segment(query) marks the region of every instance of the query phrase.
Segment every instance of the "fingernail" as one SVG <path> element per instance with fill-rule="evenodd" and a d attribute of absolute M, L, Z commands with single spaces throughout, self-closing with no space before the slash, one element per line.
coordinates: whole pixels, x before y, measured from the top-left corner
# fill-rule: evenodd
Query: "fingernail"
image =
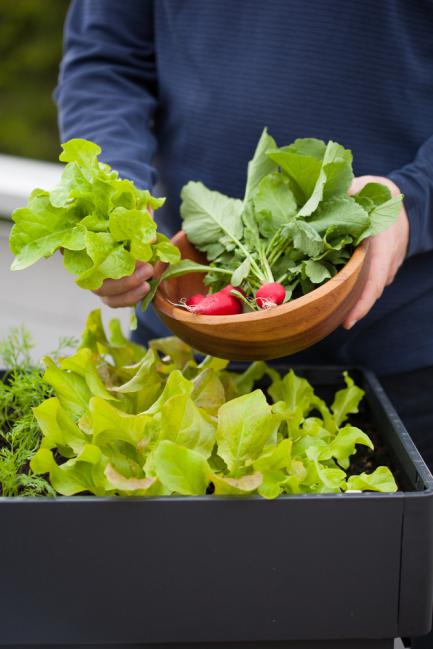
<path fill-rule="evenodd" d="M 345 328 L 348 330 L 350 330 L 357 322 L 357 320 L 352 320 L 348 322 Z"/>

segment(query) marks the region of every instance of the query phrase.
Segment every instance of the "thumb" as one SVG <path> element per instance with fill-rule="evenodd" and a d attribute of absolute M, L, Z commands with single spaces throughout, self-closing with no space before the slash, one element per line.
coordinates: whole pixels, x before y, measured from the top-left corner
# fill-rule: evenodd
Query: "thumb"
<path fill-rule="evenodd" d="M 352 182 L 348 190 L 348 194 L 351 195 L 357 194 L 359 192 L 364 188 L 366 184 L 373 181 L 371 176 L 361 176 L 353 178 Z"/>

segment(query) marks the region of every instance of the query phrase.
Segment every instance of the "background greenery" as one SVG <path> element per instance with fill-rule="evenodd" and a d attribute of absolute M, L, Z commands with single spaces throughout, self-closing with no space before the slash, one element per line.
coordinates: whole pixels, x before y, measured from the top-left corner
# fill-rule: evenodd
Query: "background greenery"
<path fill-rule="evenodd" d="M 52 98 L 52 93 L 57 81 L 58 68 L 61 57 L 63 23 L 69 3 L 69 0 L 0 0 L 0 94 L 1 98 L 0 119 L 0 153 L 2 153 L 54 161 L 58 159 L 59 142 L 58 138 L 56 108 Z"/>

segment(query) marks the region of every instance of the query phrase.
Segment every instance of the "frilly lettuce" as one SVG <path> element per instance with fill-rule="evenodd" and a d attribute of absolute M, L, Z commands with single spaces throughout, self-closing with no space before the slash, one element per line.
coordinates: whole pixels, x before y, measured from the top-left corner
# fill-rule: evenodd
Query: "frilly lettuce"
<path fill-rule="evenodd" d="M 169 263 L 180 261 L 180 251 L 162 234 L 157 232 L 157 226 L 152 215 L 163 204 L 165 199 L 152 196 L 149 191 L 138 189 L 132 181 L 120 178 L 117 172 L 97 160 L 102 150 L 97 144 L 83 139 L 72 139 L 64 144 L 60 160 L 66 163 L 59 185 L 50 192 L 36 188 L 30 196 L 27 206 L 14 211 L 12 218 L 15 223 L 10 234 L 10 247 L 15 256 L 11 270 L 24 269 L 44 257 L 49 257 L 61 248 L 64 252 L 64 264 L 66 269 L 77 277 L 76 282 L 81 288 L 98 289 L 106 278 L 117 279 L 133 273 L 137 261 L 153 263 L 158 260 Z"/>
<path fill-rule="evenodd" d="M 35 473 L 48 474 L 52 486 L 61 495 L 72 495 L 84 492 L 98 495 L 146 496 L 165 495 L 240 495 L 257 494 L 270 499 L 282 494 L 342 492 L 346 490 L 396 491 L 397 485 L 388 467 L 380 467 L 372 473 L 348 476 L 351 459 L 360 444 L 372 450 L 373 445 L 368 435 L 350 423 L 349 416 L 357 411 L 364 392 L 345 374 L 346 387 L 338 391 L 330 407 L 316 395 L 308 381 L 290 371 L 284 377 L 263 362 L 252 363 L 242 373 L 230 371 L 225 360 L 208 357 L 198 361 L 190 347 L 174 337 L 152 341 L 147 349 L 128 341 L 123 335 L 117 321 L 111 321 L 108 334 L 104 330 L 99 311 L 94 311 L 89 316 L 79 349 L 71 356 L 54 361 L 47 357 L 45 379 L 55 394 L 33 410 L 43 435 L 41 446 L 31 461 L 31 468 Z M 265 376 L 270 384 L 266 394 L 256 386 Z"/>

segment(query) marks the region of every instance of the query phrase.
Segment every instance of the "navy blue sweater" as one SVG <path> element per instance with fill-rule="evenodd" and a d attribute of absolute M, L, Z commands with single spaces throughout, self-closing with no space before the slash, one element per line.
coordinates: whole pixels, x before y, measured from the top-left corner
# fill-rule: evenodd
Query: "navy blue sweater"
<path fill-rule="evenodd" d="M 191 178 L 232 196 L 242 197 L 246 166 L 264 125 L 282 146 L 299 136 L 336 140 L 353 151 L 355 174 L 389 175 L 403 191 L 410 221 L 410 242 L 407 261 L 368 316 L 348 332 L 340 329 L 316 346 L 296 357 L 296 361 L 359 363 L 385 374 L 433 365 L 433 3 L 428 0 L 307 0 L 88 0 L 73 1 L 65 29 L 65 50 L 56 97 L 59 108 L 62 141 L 75 136 L 92 139 L 102 146 L 104 159 L 140 186 L 156 188 L 169 198 L 158 223 L 165 232 L 172 233 L 179 228 L 179 191 Z M 165 332 L 154 314 L 145 315 L 147 327 L 157 336 Z"/>

